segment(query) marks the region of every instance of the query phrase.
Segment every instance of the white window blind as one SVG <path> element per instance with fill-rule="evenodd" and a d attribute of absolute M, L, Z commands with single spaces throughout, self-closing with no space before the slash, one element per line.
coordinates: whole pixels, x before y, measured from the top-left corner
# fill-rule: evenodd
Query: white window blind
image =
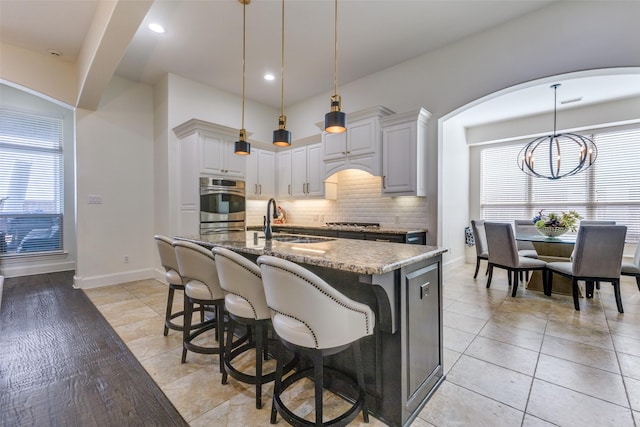
<path fill-rule="evenodd" d="M 614 220 L 619 224 L 628 226 L 627 241 L 636 241 L 640 239 L 640 162 L 638 158 L 637 151 L 640 146 L 640 129 L 591 134 L 598 148 L 598 156 L 593 166 L 579 174 L 557 180 L 550 180 L 528 176 L 519 169 L 516 163 L 517 156 L 523 144 L 517 143 L 483 148 L 481 152 L 480 201 L 482 219 L 507 222 L 517 219 L 532 219 L 541 208 L 547 212 L 575 210 L 588 220 Z"/>
<path fill-rule="evenodd" d="M 62 250 L 63 182 L 63 121 L 61 117 L 55 117 L 4 108 L 0 108 L 0 201 L 0 255 L 58 251 Z"/>

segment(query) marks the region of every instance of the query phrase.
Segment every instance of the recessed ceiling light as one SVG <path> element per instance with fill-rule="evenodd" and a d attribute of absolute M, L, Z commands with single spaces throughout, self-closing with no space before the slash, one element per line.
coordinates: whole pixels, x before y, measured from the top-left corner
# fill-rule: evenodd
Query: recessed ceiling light
<path fill-rule="evenodd" d="M 159 24 L 155 23 L 151 23 L 148 27 L 150 30 L 156 33 L 164 33 L 165 31 L 164 27 L 163 27 Z"/>
<path fill-rule="evenodd" d="M 273 74 L 269 73 L 268 73 L 264 75 L 264 79 L 268 81 L 273 81 L 275 78 Z"/>

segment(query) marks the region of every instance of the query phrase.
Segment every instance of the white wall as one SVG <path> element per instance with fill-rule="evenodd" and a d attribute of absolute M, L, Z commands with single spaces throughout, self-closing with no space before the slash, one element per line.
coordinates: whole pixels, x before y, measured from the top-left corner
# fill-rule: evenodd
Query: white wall
<path fill-rule="evenodd" d="M 153 90 L 150 86 L 115 77 L 111 82 L 96 111 L 77 109 L 77 138 L 76 142 L 77 168 L 78 258 L 75 281 L 76 286 L 85 288 L 123 282 L 151 277 L 155 247 L 152 243 L 154 206 Z M 87 195 L 101 195 L 103 204 L 87 204 Z M 129 256 L 129 262 L 125 263 L 124 256 Z"/>
<path fill-rule="evenodd" d="M 443 256 L 444 263 L 449 267 L 464 264 L 465 260 L 464 227 L 469 224 L 469 166 L 469 151 L 466 141 L 464 128 L 453 118 L 445 121 L 442 126 L 442 132 L 445 137 L 439 147 L 440 153 L 440 168 L 444 171 L 450 171 L 455 173 L 441 173 L 441 190 L 439 212 L 440 229 L 442 230 L 442 241 L 446 243 L 448 250 Z"/>

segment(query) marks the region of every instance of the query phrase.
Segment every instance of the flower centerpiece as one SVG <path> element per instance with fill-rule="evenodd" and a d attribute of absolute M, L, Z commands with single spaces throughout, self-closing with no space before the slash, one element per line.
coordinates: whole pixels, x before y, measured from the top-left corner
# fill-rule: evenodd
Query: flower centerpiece
<path fill-rule="evenodd" d="M 547 215 L 543 214 L 544 210 L 540 210 L 537 216 L 532 219 L 538 232 L 543 235 L 549 237 L 557 237 L 569 231 L 576 231 L 578 222 L 582 218 L 576 211 L 562 212 L 559 214 L 552 212 Z"/>

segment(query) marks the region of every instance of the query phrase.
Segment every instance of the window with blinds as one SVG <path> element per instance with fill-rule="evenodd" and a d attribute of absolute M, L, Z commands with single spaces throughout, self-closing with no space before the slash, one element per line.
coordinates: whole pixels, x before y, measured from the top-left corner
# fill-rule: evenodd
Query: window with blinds
<path fill-rule="evenodd" d="M 0 255 L 11 255 L 61 251 L 63 247 L 62 237 L 63 199 L 63 117 L 55 117 L 4 108 L 0 108 Z"/>
<path fill-rule="evenodd" d="M 552 180 L 530 177 L 521 171 L 515 161 L 523 143 L 497 146 L 488 146 L 481 151 L 480 204 L 482 219 L 509 222 L 515 219 L 529 219 L 534 217 L 539 210 L 543 209 L 547 212 L 575 210 L 587 220 L 613 220 L 617 223 L 628 227 L 627 241 L 636 241 L 640 239 L 640 164 L 637 153 L 640 142 L 640 129 L 591 134 L 598 149 L 598 156 L 592 167 L 579 174 L 557 180 Z"/>

